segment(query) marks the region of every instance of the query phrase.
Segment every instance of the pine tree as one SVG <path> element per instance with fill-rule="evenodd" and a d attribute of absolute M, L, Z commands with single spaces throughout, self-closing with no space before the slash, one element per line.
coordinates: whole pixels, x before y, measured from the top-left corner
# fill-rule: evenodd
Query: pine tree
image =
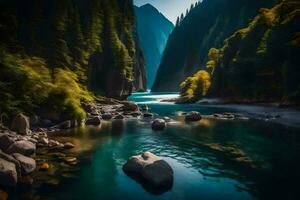
<path fill-rule="evenodd" d="M 179 27 L 180 23 L 180 20 L 178 16 L 176 22 L 176 27 Z"/>

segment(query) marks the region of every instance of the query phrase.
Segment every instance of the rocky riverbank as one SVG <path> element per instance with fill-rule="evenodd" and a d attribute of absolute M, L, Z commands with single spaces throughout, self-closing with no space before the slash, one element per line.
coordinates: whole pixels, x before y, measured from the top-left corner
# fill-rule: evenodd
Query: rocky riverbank
<path fill-rule="evenodd" d="M 87 114 L 87 119 L 82 121 L 74 120 L 70 120 L 60 121 L 55 123 L 48 119 L 42 119 L 38 117 L 30 118 L 22 114 L 17 115 L 12 122 L 10 128 L 3 125 L 0 126 L 0 176 L 1 198 L 10 193 L 5 191 L 10 191 L 19 188 L 29 188 L 35 185 L 45 184 L 52 185 L 59 184 L 61 178 L 73 178 L 75 170 L 78 170 L 77 165 L 80 161 L 78 158 L 80 155 L 71 150 L 77 146 L 69 141 L 59 139 L 55 135 L 66 132 L 67 130 L 82 126 L 99 126 L 103 121 L 128 119 L 143 116 L 141 109 L 135 103 L 126 101 L 107 100 L 94 103 L 83 103 L 82 105 Z M 148 112 L 146 115 L 151 116 Z"/>

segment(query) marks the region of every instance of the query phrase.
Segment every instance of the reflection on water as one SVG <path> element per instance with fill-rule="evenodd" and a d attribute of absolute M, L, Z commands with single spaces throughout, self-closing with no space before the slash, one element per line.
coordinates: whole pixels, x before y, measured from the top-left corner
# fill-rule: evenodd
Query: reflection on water
<path fill-rule="evenodd" d="M 75 131 L 73 141 L 79 147 L 85 149 L 91 148 L 92 152 L 88 163 L 81 157 L 80 168 L 76 180 L 68 181 L 58 186 L 51 188 L 40 187 L 36 192 L 41 198 L 58 199 L 179 199 L 203 199 L 207 200 L 228 199 L 232 200 L 239 199 L 299 199 L 298 185 L 300 164 L 300 137 L 298 129 L 292 129 L 278 125 L 253 120 L 247 121 L 220 121 L 205 119 L 199 122 L 188 124 L 184 122 L 183 117 L 177 115 L 178 111 L 186 112 L 191 110 L 195 110 L 210 114 L 216 111 L 224 111 L 195 105 L 189 106 L 184 105 L 160 104 L 149 104 L 151 111 L 160 115 L 172 117 L 177 123 L 169 123 L 167 129 L 161 132 L 153 132 L 149 121 L 133 120 L 118 120 L 103 123 L 101 129 L 88 128 Z M 123 173 L 122 167 L 129 157 L 139 154 L 145 151 L 150 151 L 164 158 L 172 167 L 174 171 L 174 183 L 172 189 L 160 195 L 155 195 L 148 192 L 138 183 Z M 139 96 L 145 94 L 138 94 L 137 100 L 144 103 L 146 99 Z M 152 100 L 153 96 L 145 98 Z M 136 97 L 131 97 L 134 101 Z"/>

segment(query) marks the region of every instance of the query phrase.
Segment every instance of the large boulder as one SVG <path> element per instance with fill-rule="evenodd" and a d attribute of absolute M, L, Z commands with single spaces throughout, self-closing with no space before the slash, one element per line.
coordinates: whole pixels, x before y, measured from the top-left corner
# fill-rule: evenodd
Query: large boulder
<path fill-rule="evenodd" d="M 123 104 L 122 109 L 124 111 L 138 111 L 139 109 L 138 105 L 136 103 L 128 101 L 123 101 L 122 104 Z"/>
<path fill-rule="evenodd" d="M 16 186 L 17 182 L 17 173 L 16 168 L 14 163 L 10 162 L 7 161 L 1 158 L 0 159 L 0 184 L 4 186 L 8 186 L 11 187 Z"/>
<path fill-rule="evenodd" d="M 29 157 L 23 156 L 22 154 L 16 153 L 12 155 L 14 156 L 14 158 L 19 161 L 21 166 L 22 172 L 24 174 L 28 174 L 32 172 L 36 169 L 36 161 L 33 159 Z"/>
<path fill-rule="evenodd" d="M 165 129 L 166 125 L 166 124 L 165 120 L 161 119 L 155 119 L 152 123 L 152 129 L 156 131 L 163 130 Z"/>
<path fill-rule="evenodd" d="M 2 151 L 0 149 L 0 158 L 1 158 L 9 162 L 11 162 L 15 164 L 16 169 L 18 176 L 21 176 L 21 167 L 20 162 L 13 157 L 13 156 L 6 154 Z"/>
<path fill-rule="evenodd" d="M 58 125 L 57 124 L 57 128 L 62 129 L 70 129 L 72 127 L 72 123 L 71 120 L 66 120 L 68 121 L 65 121 L 61 123 Z"/>
<path fill-rule="evenodd" d="M 88 125 L 99 126 L 101 123 L 101 118 L 97 116 L 98 117 L 92 117 L 86 120 L 85 124 Z"/>
<path fill-rule="evenodd" d="M 123 167 L 123 171 L 128 174 L 128 175 L 133 177 L 137 177 L 137 180 L 142 180 L 151 185 L 152 187 L 157 188 L 169 188 L 172 186 L 173 182 L 173 171 L 169 164 L 165 161 L 163 160 L 159 157 L 149 152 L 146 152 L 141 155 L 131 157 Z"/>
<path fill-rule="evenodd" d="M 13 138 L 10 137 L 6 134 L 0 134 L 0 149 L 4 151 L 6 151 L 9 146 L 14 143 L 14 142 Z"/>
<path fill-rule="evenodd" d="M 13 143 L 6 151 L 6 153 L 11 154 L 15 153 L 19 153 L 24 155 L 26 156 L 30 156 L 34 154 L 35 154 L 36 149 L 36 145 L 31 142 L 23 140 Z"/>
<path fill-rule="evenodd" d="M 13 120 L 11 127 L 11 130 L 15 131 L 20 134 L 22 135 L 26 135 L 30 133 L 30 122 L 28 117 L 22 114 L 18 114 Z"/>
<path fill-rule="evenodd" d="M 193 111 L 188 113 L 187 113 L 185 117 L 185 121 L 192 122 L 201 120 L 202 118 L 201 114 L 198 112 Z"/>

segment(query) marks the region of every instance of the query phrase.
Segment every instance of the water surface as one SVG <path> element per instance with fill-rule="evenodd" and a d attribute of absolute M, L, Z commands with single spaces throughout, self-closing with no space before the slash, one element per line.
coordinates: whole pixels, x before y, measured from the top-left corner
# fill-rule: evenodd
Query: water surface
<path fill-rule="evenodd" d="M 144 120 L 133 120 L 105 122 L 100 129 L 90 128 L 81 129 L 73 133 L 78 145 L 84 147 L 92 146 L 88 158 L 83 156 L 80 163 L 80 168 L 76 174 L 76 178 L 63 181 L 59 186 L 43 186 L 37 189 L 36 193 L 43 199 L 131 199 L 135 200 L 148 199 L 184 199 L 188 200 L 197 199 L 213 200 L 264 199 L 299 199 L 300 157 L 300 131 L 297 129 L 258 120 L 240 121 L 221 121 L 204 119 L 199 122 L 186 124 L 180 113 L 194 110 L 207 114 L 230 111 L 225 109 L 208 107 L 201 105 L 177 105 L 170 103 L 162 103 L 158 100 L 177 96 L 174 94 L 150 94 L 138 93 L 129 98 L 142 105 L 147 104 L 151 109 L 151 111 L 161 117 L 166 116 L 173 118 L 175 123 L 170 123 L 165 131 L 155 132 L 151 130 L 151 124 Z M 146 190 L 138 183 L 124 174 L 122 166 L 130 156 L 140 154 L 145 151 L 150 151 L 162 157 L 170 164 L 174 171 L 174 183 L 172 189 L 160 195 L 154 194 Z M 247 163 L 234 159 L 234 154 L 216 150 L 216 147 L 229 147 L 240 153 L 247 159 Z M 209 148 L 212 143 L 215 148 Z"/>

